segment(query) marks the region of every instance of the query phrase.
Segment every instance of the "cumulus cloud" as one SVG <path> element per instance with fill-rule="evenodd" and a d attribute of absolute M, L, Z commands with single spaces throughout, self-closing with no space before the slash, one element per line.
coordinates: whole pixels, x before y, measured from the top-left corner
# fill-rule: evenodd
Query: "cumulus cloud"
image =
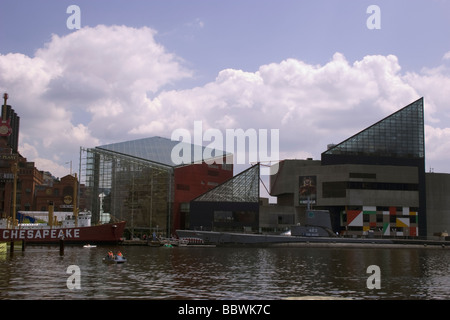
<path fill-rule="evenodd" d="M 312 65 L 298 59 L 288 59 L 263 65 L 255 72 L 232 69 L 220 70 L 214 80 L 192 89 L 176 90 L 177 81 L 194 76 L 193 71 L 185 68 L 182 58 L 170 53 L 155 40 L 156 31 L 149 28 L 132 28 L 124 26 L 98 26 L 83 28 L 66 36 L 53 35 L 52 40 L 31 57 L 20 54 L 0 55 L 0 89 L 10 93 L 10 102 L 21 118 L 20 145 L 21 153 L 37 163 L 38 169 L 47 170 L 58 176 L 68 172 L 65 162 L 78 159 L 79 146 L 87 147 L 157 135 L 169 138 L 174 130 L 184 128 L 193 131 L 194 121 L 202 121 L 204 131 L 210 128 L 222 130 L 231 129 L 280 129 L 280 158 L 319 158 L 328 143 L 337 143 L 421 97 L 425 96 L 427 159 L 433 162 L 450 155 L 450 146 L 446 142 L 450 134 L 450 111 L 447 107 L 450 96 L 450 80 L 447 68 L 441 67 L 416 73 L 402 73 L 400 60 L 394 55 L 369 55 L 356 62 L 348 61 L 343 53 L 335 53 L 327 63 Z M 441 171 L 450 172 L 450 168 L 442 167 Z"/>
<path fill-rule="evenodd" d="M 443 57 L 444 60 L 450 60 L 450 51 L 448 52 L 446 52 Z"/>
<path fill-rule="evenodd" d="M 281 62 L 261 66 L 258 71 L 253 73 L 230 69 L 221 71 L 215 81 L 194 89 L 180 91 L 174 90 L 161 93 L 152 103 L 164 106 L 162 121 L 168 121 L 167 127 L 184 125 L 185 129 L 192 129 L 193 120 L 202 120 L 205 128 L 211 127 L 223 130 L 230 128 L 280 129 L 281 149 L 287 155 L 311 153 L 317 157 L 327 146 L 331 139 L 343 139 L 401 107 L 419 98 L 419 94 L 402 79 L 397 58 L 393 56 L 370 56 L 351 64 L 338 52 L 326 65 L 310 65 L 298 60 L 290 59 Z"/>
<path fill-rule="evenodd" d="M 10 94 L 10 103 L 21 118 L 20 142 L 26 157 L 31 145 L 39 152 L 30 152 L 29 158 L 46 159 L 51 161 L 36 161 L 41 170 L 53 170 L 60 162 L 75 158 L 80 146 L 90 147 L 124 138 L 128 132 L 133 130 L 143 108 L 147 108 L 147 94 L 156 92 L 165 86 L 169 86 L 178 80 L 190 76 L 190 71 L 182 67 L 182 60 L 168 51 L 154 40 L 156 32 L 149 28 L 136 29 L 123 26 L 115 26 L 109 27 L 100 25 L 94 28 L 85 27 L 64 37 L 53 35 L 51 41 L 37 51 L 33 57 L 17 54 L 0 55 L 0 88 Z M 80 120 L 79 114 L 84 116 Z"/>

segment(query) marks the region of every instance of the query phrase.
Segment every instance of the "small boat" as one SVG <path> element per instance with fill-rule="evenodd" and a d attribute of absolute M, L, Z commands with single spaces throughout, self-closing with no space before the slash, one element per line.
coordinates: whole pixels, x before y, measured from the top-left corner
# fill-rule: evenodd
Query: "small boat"
<path fill-rule="evenodd" d="M 112 263 L 121 264 L 126 262 L 127 260 L 124 256 L 119 253 L 120 254 L 114 255 L 108 254 L 107 256 L 102 259 L 104 263 Z"/>
<path fill-rule="evenodd" d="M 94 245 L 87 244 L 82 247 L 87 248 L 94 248 L 98 246 Z"/>
<path fill-rule="evenodd" d="M 103 258 L 103 262 L 108 263 L 114 263 L 119 264 L 124 263 L 128 260 L 126 258 L 122 257 L 114 256 L 114 258 L 107 257 Z"/>

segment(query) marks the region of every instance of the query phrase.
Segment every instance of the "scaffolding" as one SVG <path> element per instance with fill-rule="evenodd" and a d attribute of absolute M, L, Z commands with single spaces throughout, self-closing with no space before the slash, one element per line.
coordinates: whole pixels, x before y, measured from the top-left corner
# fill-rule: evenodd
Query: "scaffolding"
<path fill-rule="evenodd" d="M 85 185 L 85 190 L 80 197 L 84 197 L 87 209 L 92 212 L 92 221 L 100 223 L 106 219 L 127 221 L 127 229 L 133 238 L 136 233 L 140 234 L 144 233 L 149 234 L 153 233 L 170 235 L 172 215 L 172 206 L 174 197 L 173 174 L 173 167 L 101 148 L 84 148 L 80 147 L 80 166 L 79 171 L 80 183 Z"/>

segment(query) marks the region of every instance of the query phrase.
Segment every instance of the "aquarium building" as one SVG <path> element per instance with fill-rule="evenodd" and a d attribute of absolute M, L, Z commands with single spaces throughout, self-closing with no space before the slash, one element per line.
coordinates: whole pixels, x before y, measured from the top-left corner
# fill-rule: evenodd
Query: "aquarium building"
<path fill-rule="evenodd" d="M 403 236 L 414 237 L 427 235 L 427 204 L 426 187 L 423 97 L 338 144 L 329 145 L 327 150 L 321 154 L 321 160 L 284 160 L 279 163 L 277 173 L 271 176 L 271 195 L 277 197 L 277 206 L 290 208 L 295 222 L 305 221 L 306 208 L 329 210 L 334 232 L 349 235 L 363 235 L 372 234 L 382 236 Z"/>
<path fill-rule="evenodd" d="M 205 147 L 192 145 L 160 137 L 147 138 L 104 145 L 86 149 L 81 148 L 80 154 L 81 162 L 80 175 L 81 181 L 85 186 L 83 201 L 88 209 L 92 211 L 93 221 L 126 220 L 129 236 L 140 237 L 145 234 L 149 235 L 155 232 L 164 236 L 171 236 L 176 229 L 184 229 L 188 223 L 189 201 L 215 187 L 233 176 L 232 155 L 216 150 L 212 152 L 205 153 Z M 177 164 L 172 161 L 172 151 L 181 144 L 186 144 L 184 150 L 192 150 L 192 161 L 188 163 Z M 204 159 L 203 154 L 214 154 L 210 158 Z"/>

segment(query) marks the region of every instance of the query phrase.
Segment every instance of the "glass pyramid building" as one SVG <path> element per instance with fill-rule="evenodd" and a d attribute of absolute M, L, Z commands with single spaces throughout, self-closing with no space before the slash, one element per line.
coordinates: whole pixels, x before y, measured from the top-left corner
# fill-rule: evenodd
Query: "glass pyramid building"
<path fill-rule="evenodd" d="M 259 179 L 260 173 L 259 164 L 253 166 L 205 193 L 193 200 L 194 201 L 217 202 L 259 202 Z"/>
<path fill-rule="evenodd" d="M 123 154 L 138 159 L 151 162 L 157 164 L 168 167 L 175 167 L 180 165 L 173 162 L 172 155 L 173 151 L 177 146 L 181 146 L 183 150 L 187 150 L 190 154 L 187 158 L 190 159 L 189 163 L 185 163 L 183 164 L 200 163 L 204 160 L 211 160 L 212 158 L 203 159 L 204 154 L 214 155 L 214 157 L 222 158 L 225 155 L 232 157 L 232 155 L 220 150 L 207 148 L 207 147 L 196 145 L 192 145 L 188 143 L 169 139 L 156 136 L 156 137 L 145 138 L 99 146 L 95 149 L 110 151 L 116 154 Z"/>
<path fill-rule="evenodd" d="M 357 164 L 370 165 L 403 166 L 416 167 L 418 175 L 418 186 L 419 206 L 418 210 L 419 236 L 426 236 L 426 209 L 425 164 L 424 119 L 424 102 L 422 97 L 385 118 L 336 145 L 333 145 L 321 154 L 321 165 L 328 165 Z"/>
<path fill-rule="evenodd" d="M 235 231 L 250 230 L 257 231 L 259 224 L 259 182 L 260 166 L 257 164 L 244 171 L 219 185 L 196 198 L 190 202 L 189 223 L 189 229 L 196 230 Z"/>
<path fill-rule="evenodd" d="M 424 126 L 423 97 L 360 132 L 340 143 L 333 146 L 323 153 L 325 158 L 329 155 L 364 156 L 370 156 L 396 158 L 402 158 L 423 159 L 425 154 L 424 135 Z"/>

